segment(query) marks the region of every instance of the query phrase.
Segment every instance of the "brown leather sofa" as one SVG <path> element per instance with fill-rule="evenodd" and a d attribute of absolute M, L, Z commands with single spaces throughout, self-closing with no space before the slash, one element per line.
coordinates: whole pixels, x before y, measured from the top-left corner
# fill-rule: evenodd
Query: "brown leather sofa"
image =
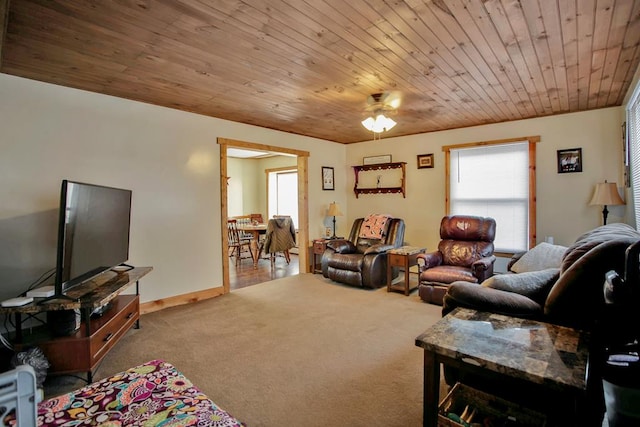
<path fill-rule="evenodd" d="M 604 400 L 601 381 L 606 349 L 625 343 L 637 330 L 637 301 L 625 301 L 626 307 L 605 304 L 603 288 L 606 273 L 612 270 L 624 275 L 626 252 L 630 245 L 640 241 L 640 233 L 626 224 L 614 223 L 595 228 L 582 235 L 562 254 L 560 268 L 554 269 L 497 275 L 481 285 L 467 282 L 455 282 L 450 285 L 444 298 L 443 316 L 457 307 L 463 307 L 523 318 L 529 318 L 590 331 L 589 374 L 587 378 L 587 419 L 595 420 L 594 425 L 601 425 L 604 408 Z M 445 369 L 445 377 L 450 385 L 461 379 L 454 369 Z M 482 387 L 474 378 L 465 378 L 464 381 Z"/>
<path fill-rule="evenodd" d="M 440 226 L 440 234 L 441 240 L 436 251 L 418 255 L 419 273 L 419 295 L 422 300 L 429 303 L 441 305 L 449 284 L 458 281 L 465 281 L 473 283 L 481 283 L 493 274 L 493 266 L 496 258 L 493 254 L 496 223 L 493 218 L 473 216 L 453 215 L 442 218 Z"/>
<path fill-rule="evenodd" d="M 321 260 L 323 276 L 337 282 L 359 287 L 376 288 L 386 286 L 387 278 L 387 251 L 393 248 L 402 247 L 404 238 L 405 224 L 401 218 L 391 218 L 385 223 L 382 238 L 361 237 L 361 229 L 366 218 L 359 218 L 354 221 L 348 239 L 336 239 L 329 242 Z M 398 277 L 398 270 L 394 268 L 393 277 Z"/>
<path fill-rule="evenodd" d="M 525 287 L 520 281 L 520 277 L 513 277 L 513 286 L 509 287 L 509 276 L 498 276 L 480 286 L 476 283 L 456 282 L 450 285 L 444 298 L 443 315 L 459 306 L 513 316 L 547 321 L 574 327 L 591 329 L 605 308 L 603 288 L 606 273 L 612 269 L 623 275 L 625 268 L 625 251 L 631 244 L 640 240 L 640 233 L 627 224 L 615 223 L 598 227 L 583 234 L 568 248 L 562 257 L 560 268 L 556 277 L 544 279 L 537 277 L 543 273 L 519 273 L 514 276 L 530 275 Z M 500 283 L 500 289 L 495 288 L 494 282 Z"/>

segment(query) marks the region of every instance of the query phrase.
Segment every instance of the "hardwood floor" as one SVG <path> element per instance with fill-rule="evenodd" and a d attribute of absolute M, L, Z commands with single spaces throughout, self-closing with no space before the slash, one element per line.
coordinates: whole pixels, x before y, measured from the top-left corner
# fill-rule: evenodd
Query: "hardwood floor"
<path fill-rule="evenodd" d="M 230 289 L 231 291 L 278 278 L 288 277 L 299 273 L 298 256 L 295 254 L 291 254 L 291 260 L 288 265 L 283 256 L 276 257 L 275 268 L 271 269 L 270 261 L 268 258 L 260 259 L 258 263 L 258 268 L 254 269 L 251 259 L 243 259 L 237 267 L 234 258 L 229 258 L 229 269 Z"/>

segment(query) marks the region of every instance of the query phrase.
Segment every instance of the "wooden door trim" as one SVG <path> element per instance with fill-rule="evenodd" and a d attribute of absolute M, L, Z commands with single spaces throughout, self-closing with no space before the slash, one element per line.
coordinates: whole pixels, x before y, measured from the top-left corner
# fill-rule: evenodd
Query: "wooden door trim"
<path fill-rule="evenodd" d="M 217 142 L 220 146 L 221 220 L 220 227 L 224 238 L 221 239 L 222 251 L 223 283 L 224 294 L 229 293 L 230 289 L 228 254 L 226 235 L 227 230 L 228 208 L 227 202 L 228 192 L 227 180 L 228 176 L 227 159 L 227 148 L 229 147 L 272 152 L 297 156 L 298 186 L 298 227 L 299 249 L 298 260 L 300 273 L 307 272 L 309 263 L 308 256 L 309 237 L 308 192 L 308 162 L 309 152 L 305 151 L 225 138 L 217 138 Z"/>

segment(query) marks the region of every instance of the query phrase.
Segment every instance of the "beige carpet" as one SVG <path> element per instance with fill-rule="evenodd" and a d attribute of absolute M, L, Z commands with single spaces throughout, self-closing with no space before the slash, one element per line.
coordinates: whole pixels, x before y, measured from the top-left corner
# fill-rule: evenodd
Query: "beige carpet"
<path fill-rule="evenodd" d="M 414 338 L 440 318 L 440 307 L 422 303 L 415 292 L 409 296 L 398 293 L 387 293 L 386 288 L 373 291 L 342 286 L 319 275 L 303 274 L 241 289 L 224 296 L 186 306 L 171 308 L 142 316 L 141 329 L 130 331 L 107 356 L 94 377 L 98 379 L 156 358 L 172 363 L 218 404 L 249 426 L 422 426 L 422 387 L 423 351 L 414 344 Z M 60 377 L 49 382 L 47 395 L 82 385 L 68 377 Z"/>

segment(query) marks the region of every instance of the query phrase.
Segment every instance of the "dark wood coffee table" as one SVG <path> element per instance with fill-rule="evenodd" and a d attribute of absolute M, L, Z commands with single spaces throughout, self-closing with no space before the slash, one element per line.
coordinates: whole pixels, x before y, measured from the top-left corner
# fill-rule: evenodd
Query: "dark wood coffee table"
<path fill-rule="evenodd" d="M 439 397 L 440 375 L 440 363 L 493 380 L 507 380 L 512 384 L 517 384 L 519 389 L 533 387 L 536 395 L 551 400 L 550 405 L 557 407 L 559 400 L 571 403 L 566 409 L 569 413 L 579 412 L 579 408 L 586 402 L 586 377 L 588 361 L 589 333 L 552 324 L 461 308 L 457 308 L 416 338 L 416 345 L 424 349 L 424 380 L 423 425 L 436 427 Z"/>

